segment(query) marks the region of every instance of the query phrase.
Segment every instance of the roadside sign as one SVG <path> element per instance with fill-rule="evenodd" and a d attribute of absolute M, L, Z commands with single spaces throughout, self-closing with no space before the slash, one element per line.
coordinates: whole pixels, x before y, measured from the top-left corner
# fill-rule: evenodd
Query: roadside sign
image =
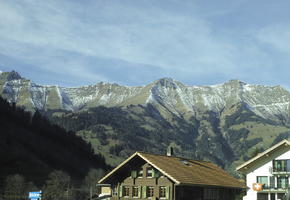
<path fill-rule="evenodd" d="M 34 200 L 41 199 L 41 195 L 42 191 L 38 191 L 36 192 L 29 192 L 29 199 Z"/>

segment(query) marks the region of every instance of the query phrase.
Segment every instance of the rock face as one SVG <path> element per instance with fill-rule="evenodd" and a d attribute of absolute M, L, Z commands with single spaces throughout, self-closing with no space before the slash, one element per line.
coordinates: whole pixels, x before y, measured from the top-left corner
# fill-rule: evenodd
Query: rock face
<path fill-rule="evenodd" d="M 73 88 L 68 88 L 57 86 L 44 86 L 36 84 L 22 77 L 16 72 L 4 72 L 0 74 L 0 95 L 11 101 L 16 102 L 18 105 L 23 106 L 30 110 L 41 109 L 39 110 L 58 109 L 62 109 L 70 111 L 79 111 L 83 109 L 100 106 L 112 107 L 116 106 L 141 105 L 151 104 L 158 105 L 171 112 L 180 116 L 187 112 L 195 112 L 198 110 L 205 110 L 219 113 L 223 110 L 239 103 L 243 103 L 252 111 L 259 116 L 268 119 L 289 123 L 290 113 L 289 107 L 290 103 L 290 93 L 286 90 L 279 86 L 250 85 L 237 80 L 232 80 L 223 84 L 207 86 L 187 86 L 177 81 L 170 78 L 164 78 L 156 81 L 145 86 L 128 87 L 115 84 L 101 82 L 95 85 L 85 86 Z"/>

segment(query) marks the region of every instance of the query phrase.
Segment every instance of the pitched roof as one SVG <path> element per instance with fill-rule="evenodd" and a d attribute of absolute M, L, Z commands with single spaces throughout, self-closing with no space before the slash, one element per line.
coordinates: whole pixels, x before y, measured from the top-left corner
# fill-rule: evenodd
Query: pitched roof
<path fill-rule="evenodd" d="M 243 172 L 246 169 L 251 165 L 252 165 L 257 161 L 267 156 L 278 149 L 282 147 L 289 146 L 290 146 L 290 141 L 289 141 L 285 139 L 286 140 L 283 140 L 275 145 L 274 145 L 268 149 L 261 153 L 260 153 L 254 157 L 237 167 L 236 170 L 239 171 Z"/>
<path fill-rule="evenodd" d="M 139 156 L 148 163 L 150 164 L 169 178 L 178 185 L 188 185 L 211 186 L 223 187 L 240 188 L 246 188 L 246 186 L 237 179 L 233 177 L 223 170 L 217 166 L 209 162 L 192 160 L 176 157 L 162 155 L 158 155 L 146 153 L 137 152 L 122 163 L 103 178 L 98 183 L 102 183 L 135 156 Z"/>

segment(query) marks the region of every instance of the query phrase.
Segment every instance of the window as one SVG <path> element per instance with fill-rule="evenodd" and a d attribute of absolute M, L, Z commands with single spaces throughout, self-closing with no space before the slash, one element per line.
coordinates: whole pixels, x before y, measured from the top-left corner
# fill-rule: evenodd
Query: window
<path fill-rule="evenodd" d="M 257 183 L 263 184 L 263 188 L 268 187 L 268 177 L 266 176 L 257 176 Z"/>
<path fill-rule="evenodd" d="M 290 172 L 290 160 L 286 160 L 286 171 L 289 172 Z"/>
<path fill-rule="evenodd" d="M 257 200 L 268 200 L 268 193 L 257 193 Z"/>
<path fill-rule="evenodd" d="M 138 177 L 141 178 L 143 177 L 143 169 L 140 169 L 138 172 Z"/>
<path fill-rule="evenodd" d="M 290 172 L 290 160 L 273 160 L 273 171 L 276 172 Z"/>
<path fill-rule="evenodd" d="M 273 176 L 268 177 L 270 178 L 270 188 L 275 188 L 275 177 Z"/>
<path fill-rule="evenodd" d="M 161 186 L 159 189 L 159 197 L 162 198 L 166 198 L 166 187 L 165 186 Z"/>
<path fill-rule="evenodd" d="M 137 178 L 137 172 L 138 171 L 135 170 L 131 171 L 131 178 Z"/>
<path fill-rule="evenodd" d="M 277 177 L 277 187 L 280 188 L 287 188 L 289 184 L 288 183 L 288 177 Z"/>
<path fill-rule="evenodd" d="M 276 200 L 275 195 L 275 193 L 271 193 L 270 196 L 270 200 Z"/>
<path fill-rule="evenodd" d="M 139 187 L 133 187 L 133 197 L 137 198 L 136 197 L 138 198 L 139 196 Z"/>
<path fill-rule="evenodd" d="M 146 177 L 153 177 L 153 168 L 151 167 L 149 168 L 147 168 L 146 171 Z"/>
<path fill-rule="evenodd" d="M 273 168 L 274 172 L 282 172 L 286 171 L 285 167 L 286 165 L 285 160 L 273 160 Z"/>
<path fill-rule="evenodd" d="M 129 187 L 128 186 L 124 186 L 124 192 L 123 190 L 124 197 L 129 197 Z"/>
<path fill-rule="evenodd" d="M 283 193 L 278 193 L 277 195 L 277 199 L 285 200 L 286 199 L 286 195 Z"/>
<path fill-rule="evenodd" d="M 154 193 L 154 187 L 150 186 L 149 185 L 146 189 L 146 197 L 153 197 Z"/>

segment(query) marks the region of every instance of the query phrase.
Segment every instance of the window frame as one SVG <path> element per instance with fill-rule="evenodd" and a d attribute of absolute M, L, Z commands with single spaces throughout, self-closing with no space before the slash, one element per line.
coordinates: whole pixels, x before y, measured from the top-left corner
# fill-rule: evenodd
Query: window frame
<path fill-rule="evenodd" d="M 144 175 L 143 170 L 143 168 L 137 171 L 137 178 L 143 178 L 143 173 Z"/>
<path fill-rule="evenodd" d="M 267 176 L 257 176 L 256 179 L 257 183 L 259 183 L 263 185 L 263 188 L 265 188 L 269 187 L 269 177 Z M 266 183 L 262 182 L 264 181 L 259 181 L 259 179 L 267 179 Z"/>
<path fill-rule="evenodd" d="M 139 198 L 139 186 L 133 186 L 132 189 L 132 197 L 135 198 Z M 136 196 L 135 197 L 135 195 L 136 195 Z"/>
<path fill-rule="evenodd" d="M 146 197 L 148 198 L 150 198 L 154 197 L 154 186 L 147 186 L 146 189 Z"/>
<path fill-rule="evenodd" d="M 268 193 L 257 193 L 257 200 L 268 200 Z"/>
<path fill-rule="evenodd" d="M 123 197 L 129 197 L 130 195 L 130 187 L 128 186 L 123 186 Z M 127 193 L 128 191 L 128 195 Z"/>
<path fill-rule="evenodd" d="M 282 188 L 283 189 L 289 187 L 289 178 L 285 176 L 279 176 L 281 177 L 277 177 L 277 188 Z M 283 183 L 282 181 L 284 178 L 285 182 Z M 286 187 L 281 187 L 284 185 L 282 184 L 286 184 L 284 186 Z"/>
<path fill-rule="evenodd" d="M 159 195 L 160 199 L 166 199 L 166 188 L 168 187 L 164 186 L 160 186 L 159 189 Z"/>
<path fill-rule="evenodd" d="M 277 193 L 277 199 L 284 199 L 285 197 L 285 193 Z"/>
<path fill-rule="evenodd" d="M 273 168 L 273 172 L 290 172 L 290 160 L 288 159 L 280 159 L 278 160 L 273 160 L 273 165 L 272 163 Z"/>
<path fill-rule="evenodd" d="M 146 176 L 147 178 L 153 178 L 153 174 L 155 173 L 153 171 L 154 170 L 153 167 L 148 167 L 146 168 Z M 149 173 L 149 172 L 151 172 Z M 150 174 L 150 175 L 149 175 Z"/>

